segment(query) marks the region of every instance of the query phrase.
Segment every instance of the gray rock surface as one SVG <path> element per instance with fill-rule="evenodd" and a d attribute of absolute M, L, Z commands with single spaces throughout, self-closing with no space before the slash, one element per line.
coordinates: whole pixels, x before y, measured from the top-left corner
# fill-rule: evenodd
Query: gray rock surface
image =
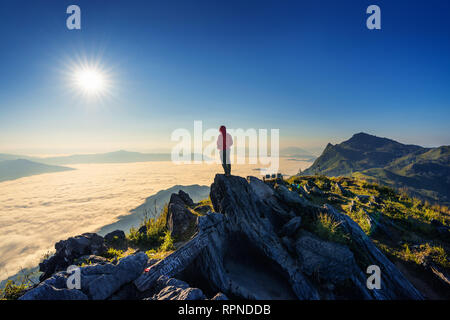
<path fill-rule="evenodd" d="M 290 221 L 284 225 L 281 231 L 281 234 L 286 236 L 291 237 L 295 236 L 298 230 L 300 229 L 302 220 L 300 216 L 298 216 L 293 218 Z"/>
<path fill-rule="evenodd" d="M 153 289 L 157 280 L 163 275 L 184 280 L 188 283 L 199 281 L 206 284 L 210 290 L 223 293 L 227 296 L 249 299 L 332 299 L 342 297 L 342 291 L 357 299 L 422 299 L 420 294 L 376 247 L 355 222 L 330 206 L 320 207 L 311 204 L 295 192 L 290 191 L 283 185 L 278 185 L 271 191 L 253 176 L 246 179 L 234 176 L 217 175 L 211 187 L 210 197 L 215 211 L 199 218 L 198 232 L 193 239 L 163 260 L 153 265 L 149 272 L 142 275 L 134 282 L 140 292 Z M 302 217 L 312 218 L 320 213 L 327 213 L 333 216 L 352 237 L 352 248 L 341 244 L 325 241 L 302 229 Z M 367 275 L 366 269 L 371 263 L 381 267 L 384 286 L 381 290 L 369 290 L 366 286 Z M 175 297 L 178 293 L 166 292 L 167 297 Z"/>
<path fill-rule="evenodd" d="M 44 273 L 40 277 L 40 282 L 48 278 L 56 272 L 64 270 L 70 265 L 73 264 L 74 259 L 78 258 L 85 255 L 102 255 L 106 250 L 103 237 L 100 236 L 94 233 L 86 233 L 81 235 L 80 235 L 63 240 L 56 243 L 55 246 L 56 251 L 54 255 L 39 264 L 40 271 Z"/>
<path fill-rule="evenodd" d="M 380 290 L 371 290 L 372 297 L 376 299 L 418 299 L 422 301 L 423 297 L 420 293 L 403 275 L 395 266 L 392 262 L 388 260 L 363 231 L 356 222 L 346 215 L 338 211 L 330 205 L 325 204 L 324 207 L 328 214 L 341 223 L 341 227 L 345 229 L 350 235 L 353 243 L 356 248 L 358 254 L 365 257 L 368 261 L 364 261 L 366 265 L 377 265 L 381 268 L 383 282 Z M 365 286 L 365 281 L 361 280 L 360 288 L 363 290 Z"/>
<path fill-rule="evenodd" d="M 117 265 L 108 264 L 106 265 L 97 265 L 87 266 L 81 269 L 81 290 L 87 293 L 89 297 L 95 300 L 103 300 L 109 297 L 123 285 L 133 281 L 141 275 L 147 264 L 148 257 L 145 253 L 142 252 L 122 258 Z"/>
<path fill-rule="evenodd" d="M 104 238 L 105 242 L 110 243 L 108 244 L 123 243 L 125 240 L 126 242 L 126 237 L 124 231 L 120 230 L 115 230 L 105 235 Z"/>
<path fill-rule="evenodd" d="M 45 284 L 43 284 L 29 291 L 19 298 L 19 300 L 88 300 L 87 295 L 80 291 L 75 289 L 70 290 L 68 289 L 58 289 L 52 286 Z"/>
<path fill-rule="evenodd" d="M 186 282 L 176 279 L 165 276 L 161 276 L 156 280 L 155 287 L 157 293 L 152 296 L 149 300 L 203 300 L 207 298 L 200 289 L 190 287 Z"/>
<path fill-rule="evenodd" d="M 185 237 L 188 232 L 196 225 L 197 221 L 197 216 L 190 211 L 186 206 L 191 206 L 194 204 L 191 198 L 184 192 L 181 189 L 178 194 L 172 194 L 168 205 L 167 224 L 168 229 L 172 236 L 176 239 Z"/>
<path fill-rule="evenodd" d="M 148 262 L 148 258 L 145 253 L 142 252 L 122 258 L 116 265 L 110 263 L 89 265 L 84 267 L 80 267 L 81 290 L 67 288 L 67 280 L 70 275 L 65 271 L 57 273 L 26 293 L 21 299 L 26 300 L 66 300 L 83 299 L 104 300 L 110 297 L 124 285 L 133 281 L 141 275 Z"/>
<path fill-rule="evenodd" d="M 319 278 L 336 283 L 342 282 L 348 279 L 351 279 L 353 274 L 358 271 L 355 259 L 352 252 L 345 246 L 341 244 L 322 240 L 310 233 L 303 230 L 302 234 L 296 242 L 295 247 L 299 258 L 299 262 L 302 271 L 311 276 L 315 274 Z"/>

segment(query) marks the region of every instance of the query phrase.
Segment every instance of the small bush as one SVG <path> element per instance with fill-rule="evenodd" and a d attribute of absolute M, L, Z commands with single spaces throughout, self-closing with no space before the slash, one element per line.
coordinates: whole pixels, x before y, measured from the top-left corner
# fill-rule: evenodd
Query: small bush
<path fill-rule="evenodd" d="M 341 230 L 340 225 L 341 223 L 334 220 L 334 218 L 327 214 L 321 213 L 314 222 L 313 226 L 313 230 L 315 234 L 324 239 L 329 241 L 336 242 L 344 244 L 348 244 L 350 237 Z"/>
<path fill-rule="evenodd" d="M 419 246 L 411 250 L 407 243 L 403 245 L 403 250 L 401 253 L 401 257 L 405 260 L 413 262 L 418 264 L 422 264 L 427 259 L 429 259 L 438 265 L 444 268 L 450 268 L 450 262 L 444 249 L 442 246 L 434 246 L 427 243 Z"/>
<path fill-rule="evenodd" d="M 173 250 L 175 249 L 173 240 L 169 231 L 166 231 L 164 238 L 164 240 L 160 248 L 160 251 L 168 251 Z"/>
<path fill-rule="evenodd" d="M 16 281 L 12 280 L 8 280 L 6 283 L 4 288 L 0 290 L 0 300 L 16 300 L 22 296 L 28 289 L 32 287 L 33 284 L 29 278 L 31 274 L 25 274 L 23 275 L 18 277 Z"/>
<path fill-rule="evenodd" d="M 115 249 L 113 248 L 109 248 L 105 254 L 104 253 L 104 257 L 111 260 L 118 259 L 122 258 L 124 253 L 122 250 Z"/>
<path fill-rule="evenodd" d="M 148 232 L 144 233 L 140 233 L 137 228 L 131 228 L 129 233 L 127 237 L 131 244 L 139 246 L 144 246 L 150 248 L 155 247 L 159 247 L 163 243 L 166 230 L 167 232 L 166 223 L 166 219 L 168 211 L 168 206 L 166 205 L 163 210 L 161 214 L 158 218 L 145 218 L 141 226 L 146 226 Z"/>

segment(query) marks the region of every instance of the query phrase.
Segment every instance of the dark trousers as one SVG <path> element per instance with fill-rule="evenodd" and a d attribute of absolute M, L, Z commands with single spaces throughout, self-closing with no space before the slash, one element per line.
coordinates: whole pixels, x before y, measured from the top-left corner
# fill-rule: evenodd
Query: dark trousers
<path fill-rule="evenodd" d="M 230 154 L 230 150 L 228 149 L 224 149 L 226 150 L 220 150 L 220 154 L 222 162 L 222 166 L 226 175 L 230 175 L 231 173 L 231 167 Z"/>

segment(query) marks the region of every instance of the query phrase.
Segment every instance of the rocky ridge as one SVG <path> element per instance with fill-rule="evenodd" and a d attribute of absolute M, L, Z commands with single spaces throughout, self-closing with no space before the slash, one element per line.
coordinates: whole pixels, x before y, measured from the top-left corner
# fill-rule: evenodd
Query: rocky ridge
<path fill-rule="evenodd" d="M 210 197 L 214 210 L 201 215 L 193 215 L 187 208 L 192 202 L 186 193 L 174 194 L 169 204 L 168 229 L 172 232 L 179 230 L 185 237 L 188 230 L 193 231 L 183 245 L 162 260 L 149 259 L 143 251 L 125 257 L 114 263 L 94 258 L 105 248 L 103 237 L 87 234 L 59 242 L 56 246 L 56 254 L 43 262 L 41 268 L 44 272 L 39 285 L 26 292 L 20 299 L 139 299 L 157 300 L 176 299 L 300 299 L 305 300 L 332 299 L 423 299 L 422 295 L 378 248 L 354 221 L 328 204 L 321 206 L 313 204 L 306 198 L 320 191 L 318 187 L 298 193 L 291 191 L 283 184 L 268 184 L 254 177 L 225 176 L 217 174 L 211 187 Z M 336 221 L 346 240 L 341 242 L 330 241 L 314 233 L 308 225 L 320 215 L 326 215 Z M 81 277 L 81 289 L 68 289 L 66 284 L 69 274 L 65 269 L 73 260 L 83 256 L 92 259 L 92 264 L 80 267 Z M 381 289 L 369 290 L 366 285 L 368 275 L 365 270 L 371 265 L 377 265 L 381 271 Z M 193 224 L 195 228 L 185 229 L 185 223 Z"/>

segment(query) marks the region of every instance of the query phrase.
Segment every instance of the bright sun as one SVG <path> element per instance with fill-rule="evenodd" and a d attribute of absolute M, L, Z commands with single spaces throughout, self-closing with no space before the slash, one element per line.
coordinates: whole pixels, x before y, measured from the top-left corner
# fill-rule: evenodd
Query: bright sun
<path fill-rule="evenodd" d="M 105 78 L 103 74 L 99 71 L 93 68 L 88 68 L 77 71 L 75 75 L 75 83 L 84 93 L 89 94 L 101 94 L 105 88 Z"/>
<path fill-rule="evenodd" d="M 66 66 L 63 71 L 68 80 L 67 85 L 68 90 L 78 99 L 83 102 L 96 103 L 105 102 L 114 96 L 117 90 L 115 79 L 116 75 L 112 68 L 106 68 L 99 58 L 89 59 L 83 56 L 78 56 L 74 58 L 69 59 L 65 62 Z"/>

